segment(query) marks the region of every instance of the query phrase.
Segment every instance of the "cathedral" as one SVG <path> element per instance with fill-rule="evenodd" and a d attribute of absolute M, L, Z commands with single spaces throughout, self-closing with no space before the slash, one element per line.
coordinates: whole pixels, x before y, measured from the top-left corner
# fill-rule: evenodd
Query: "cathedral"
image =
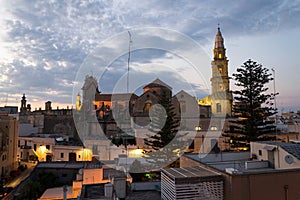
<path fill-rule="evenodd" d="M 226 54 L 226 49 L 224 44 L 224 40 L 221 32 L 220 27 L 218 27 L 214 42 L 213 57 L 211 64 L 212 75 L 210 80 L 211 82 L 211 94 L 204 98 L 199 100 L 198 101 L 199 106 L 204 108 L 209 107 L 209 114 L 204 115 L 210 117 L 210 116 L 217 117 L 232 117 L 232 104 L 233 100 L 232 93 L 230 90 L 230 85 L 228 73 L 228 60 Z M 88 110 L 99 109 L 104 106 L 107 108 L 105 109 L 112 107 L 111 96 L 113 94 L 100 94 L 98 87 L 97 81 L 91 76 L 87 76 L 84 85 L 82 89 L 83 97 L 83 104 L 88 104 L 86 108 Z M 130 102 L 130 107 L 137 102 L 139 103 L 134 106 L 139 106 L 131 109 L 134 110 L 139 110 L 139 111 L 144 109 L 149 110 L 150 102 L 157 102 L 157 100 L 149 99 L 149 97 L 156 98 L 158 95 L 155 90 L 161 90 L 167 92 L 171 99 L 172 88 L 159 79 L 157 79 L 150 83 L 144 88 L 148 87 L 140 97 L 134 94 L 132 98 L 131 98 L 134 102 Z M 82 105 L 81 102 L 81 97 L 78 93 L 76 104 L 76 110 L 80 110 Z M 149 86 L 155 86 L 156 89 L 149 90 Z M 93 103 L 90 99 L 94 99 Z"/>
<path fill-rule="evenodd" d="M 150 83 L 145 85 L 142 95 L 122 93 L 124 94 L 104 94 L 99 92 L 97 81 L 94 77 L 87 75 L 82 89 L 82 97 L 78 93 L 76 104 L 76 110 L 82 113 L 87 113 L 80 116 L 84 116 L 88 122 L 85 126 L 88 126 L 83 132 L 87 133 L 86 138 L 94 138 L 99 131 L 107 137 L 113 138 L 122 135 L 124 130 L 135 131 L 139 130 L 146 131 L 151 125 L 151 120 L 149 114 L 152 106 L 158 103 L 160 98 L 165 97 L 169 98 L 175 108 L 175 113 L 179 116 L 186 116 L 188 119 L 180 118 L 181 128 L 188 130 L 195 130 L 195 127 L 201 127 L 201 131 L 210 130 L 222 130 L 223 128 L 216 124 L 210 124 L 211 117 L 215 118 L 224 119 L 232 116 L 232 104 L 233 100 L 230 85 L 228 73 L 228 60 L 226 54 L 226 50 L 223 37 L 219 26 L 214 40 L 213 57 L 211 64 L 212 75 L 210 80 L 211 82 L 211 94 L 200 100 L 190 95 L 186 91 L 181 91 L 176 94 L 172 94 L 172 87 L 168 85 L 161 80 L 157 79 Z M 197 105 L 199 112 L 195 120 L 191 120 L 191 116 L 187 117 L 189 113 L 195 112 L 189 109 L 190 104 Z M 101 128 L 89 127 L 99 121 Z M 117 116 L 112 113 L 118 113 Z M 88 113 L 92 113 L 91 117 Z M 201 119 L 199 123 L 194 121 L 198 121 Z M 81 122 L 85 120 L 80 119 Z"/>

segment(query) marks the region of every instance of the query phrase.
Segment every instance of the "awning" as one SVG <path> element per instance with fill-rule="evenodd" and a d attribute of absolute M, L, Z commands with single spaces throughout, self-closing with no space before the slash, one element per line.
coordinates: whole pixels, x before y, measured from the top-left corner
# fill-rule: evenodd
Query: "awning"
<path fill-rule="evenodd" d="M 269 145 L 266 146 L 262 149 L 265 149 L 269 151 L 272 151 L 276 149 L 276 146 L 267 146 Z"/>

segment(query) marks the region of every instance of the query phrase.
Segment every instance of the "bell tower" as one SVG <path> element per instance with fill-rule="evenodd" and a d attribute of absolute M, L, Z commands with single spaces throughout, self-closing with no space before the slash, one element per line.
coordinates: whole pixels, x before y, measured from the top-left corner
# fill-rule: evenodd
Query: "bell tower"
<path fill-rule="evenodd" d="M 221 33 L 219 25 L 218 27 L 213 51 L 213 59 L 211 63 L 212 69 L 211 88 L 212 86 L 211 101 L 211 107 L 212 115 L 218 117 L 231 116 L 232 114 L 231 109 L 232 111 L 232 93 L 229 89 L 228 63 L 228 60 L 226 56 L 226 50 L 224 44 L 224 40 Z"/>
<path fill-rule="evenodd" d="M 20 111 L 21 113 L 25 113 L 27 111 L 26 106 L 26 99 L 25 94 L 23 94 L 21 102 L 21 106 Z"/>

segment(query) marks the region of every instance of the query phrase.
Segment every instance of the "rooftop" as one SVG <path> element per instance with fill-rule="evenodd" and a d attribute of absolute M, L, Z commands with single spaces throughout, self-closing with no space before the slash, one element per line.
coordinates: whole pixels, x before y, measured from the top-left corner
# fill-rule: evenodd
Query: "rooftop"
<path fill-rule="evenodd" d="M 271 145 L 275 145 L 280 147 L 287 152 L 295 157 L 300 160 L 300 144 L 287 143 L 271 141 L 260 141 L 257 143 L 261 143 Z"/>
<path fill-rule="evenodd" d="M 39 169 L 44 168 L 48 168 L 65 169 L 80 169 L 84 167 L 84 163 L 82 162 L 41 162 L 35 167 Z"/>
<path fill-rule="evenodd" d="M 83 187 L 84 193 L 83 195 L 84 199 L 105 199 L 104 189 L 104 185 L 106 184 L 94 184 L 90 185 L 86 185 Z"/>
<path fill-rule="evenodd" d="M 152 200 L 161 199 L 161 196 L 159 191 L 158 191 L 152 190 L 154 191 L 136 191 L 129 193 L 125 199 L 126 200 Z"/>
<path fill-rule="evenodd" d="M 178 168 L 173 168 L 161 169 L 163 173 L 167 174 L 168 176 L 174 180 L 175 180 L 176 183 L 189 181 L 188 182 L 188 183 L 199 182 L 203 182 L 207 180 L 213 180 L 211 179 L 218 181 L 218 180 L 222 180 L 222 176 L 218 173 L 215 172 L 208 169 L 205 169 L 199 166 L 192 166 L 194 167 Z"/>
<path fill-rule="evenodd" d="M 276 171 L 275 169 L 270 167 L 268 161 L 255 161 L 250 159 L 250 152 L 222 152 L 224 153 L 212 154 L 185 154 L 183 155 L 187 157 L 211 167 L 221 172 L 225 172 L 231 174 L 246 174 L 259 173 L 272 172 Z"/>
<path fill-rule="evenodd" d="M 160 87 L 165 87 L 169 89 L 170 90 L 172 90 L 172 86 L 171 88 L 170 86 L 159 79 L 157 77 L 157 79 L 145 86 L 143 87 L 145 88 Z"/>
<path fill-rule="evenodd" d="M 62 199 L 63 197 L 63 187 L 58 187 L 56 188 L 51 188 L 47 189 L 39 199 L 41 200 L 58 199 Z M 72 194 L 72 186 L 68 186 L 66 187 L 67 191 L 67 198 L 75 198 Z"/>
<path fill-rule="evenodd" d="M 100 168 L 102 164 L 99 162 L 71 162 L 65 161 L 67 162 L 61 161 L 57 161 L 59 162 L 41 162 L 35 167 L 39 169 L 46 168 L 66 169 L 79 169 L 83 168 L 87 169 L 96 168 Z"/>

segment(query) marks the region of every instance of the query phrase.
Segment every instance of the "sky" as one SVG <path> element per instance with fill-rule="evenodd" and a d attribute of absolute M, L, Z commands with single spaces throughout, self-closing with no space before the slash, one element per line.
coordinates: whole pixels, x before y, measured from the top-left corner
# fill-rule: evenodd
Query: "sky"
<path fill-rule="evenodd" d="M 284 0 L 280 1 L 270 0 L 237 1 L 197 0 L 182 1 L 164 0 L 146 0 L 142 1 L 124 0 L 92 0 L 80 1 L 72 0 L 68 1 L 58 0 L 41 1 L 27 0 L 0 0 L 0 106 L 9 105 L 20 105 L 21 96 L 25 92 L 28 102 L 32 105 L 32 109 L 43 107 L 46 101 L 51 100 L 54 107 L 58 106 L 64 107 L 73 105 L 74 95 L 81 92 L 81 88 L 85 75 L 92 75 L 97 79 L 101 92 L 105 93 L 118 92 L 126 92 L 128 50 L 131 49 L 129 81 L 130 79 L 129 91 L 138 93 L 145 84 L 159 78 L 174 88 L 174 93 L 183 89 L 200 98 L 208 94 L 210 90 L 211 62 L 215 35 L 219 24 L 224 38 L 227 55 L 229 62 L 229 75 L 231 76 L 241 64 L 251 58 L 266 67 L 275 70 L 275 90 L 280 93 L 276 99 L 278 108 L 282 112 L 300 109 L 300 65 L 299 56 L 300 38 L 300 1 Z M 269 87 L 272 93 L 274 89 L 273 82 Z M 231 81 L 231 90 L 237 89 Z M 129 30 L 132 43 L 129 43 Z"/>

